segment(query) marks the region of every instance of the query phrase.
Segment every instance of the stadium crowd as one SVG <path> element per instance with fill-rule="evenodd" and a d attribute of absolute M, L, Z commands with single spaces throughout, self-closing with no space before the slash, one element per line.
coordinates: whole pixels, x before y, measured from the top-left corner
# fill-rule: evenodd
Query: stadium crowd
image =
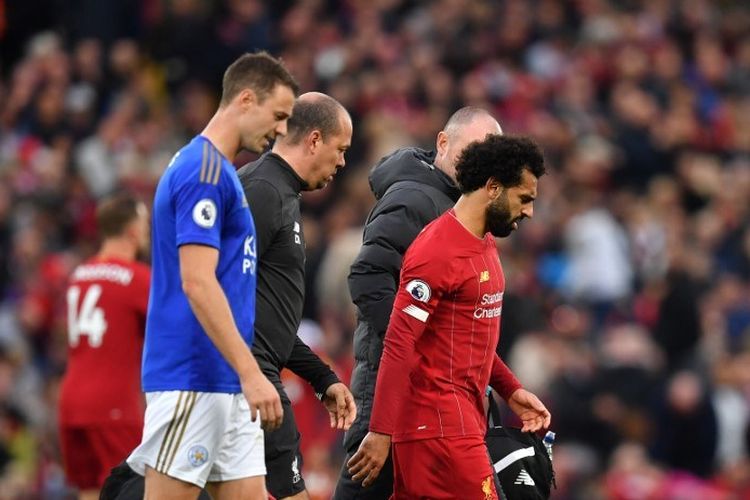
<path fill-rule="evenodd" d="M 328 188 L 303 195 L 307 256 L 307 296 L 301 336 L 335 366 L 345 381 L 352 366 L 351 341 L 356 318 L 345 279 L 361 242 L 362 225 L 374 200 L 367 179 L 370 168 L 385 154 L 405 144 L 431 148 L 436 133 L 456 108 L 470 104 L 491 110 L 507 133 L 529 134 L 541 144 L 551 172 L 540 183 L 534 218 L 499 247 L 507 281 L 500 346 L 503 357 L 524 385 L 547 403 L 558 439 L 554 449 L 558 499 L 746 498 L 750 489 L 750 5 L 740 1 L 680 0 L 309 0 L 263 2 L 259 0 L 101 0 L 0 2 L 0 160 L 0 498 L 64 498 L 71 493 L 62 476 L 55 419 L 59 382 L 65 366 L 64 285 L 71 269 L 96 249 L 93 210 L 99 197 L 126 188 L 151 201 L 156 182 L 176 149 L 203 128 L 216 107 L 222 71 L 238 54 L 263 49 L 281 57 L 305 90 L 321 90 L 336 98 L 352 113 L 354 135 L 346 166 Z M 307 489 L 313 498 L 330 498 L 343 456 L 340 434 L 328 429 L 327 417 L 309 388 L 290 375 L 286 380 L 303 437 Z M 237 159 L 238 166 L 254 158 L 247 154 Z"/>

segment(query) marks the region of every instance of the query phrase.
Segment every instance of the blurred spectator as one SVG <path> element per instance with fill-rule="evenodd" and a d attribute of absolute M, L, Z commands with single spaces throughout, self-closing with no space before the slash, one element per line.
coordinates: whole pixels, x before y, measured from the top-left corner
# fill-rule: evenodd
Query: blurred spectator
<path fill-rule="evenodd" d="M 669 274 L 664 281 L 663 297 L 660 302 L 658 312 L 658 319 L 653 331 L 655 340 L 661 347 L 666 355 L 669 369 L 673 370 L 690 361 L 690 357 L 694 355 L 694 349 L 701 336 L 698 302 L 698 285 L 687 273 L 676 271 Z"/>
<path fill-rule="evenodd" d="M 701 477 L 709 477 L 713 471 L 717 442 L 717 418 L 707 389 L 704 383 L 696 373 L 689 371 L 681 371 L 676 373 L 668 380 L 666 389 L 660 398 L 661 406 L 657 411 L 656 429 L 654 435 L 654 455 L 656 459 L 673 468 Z"/>

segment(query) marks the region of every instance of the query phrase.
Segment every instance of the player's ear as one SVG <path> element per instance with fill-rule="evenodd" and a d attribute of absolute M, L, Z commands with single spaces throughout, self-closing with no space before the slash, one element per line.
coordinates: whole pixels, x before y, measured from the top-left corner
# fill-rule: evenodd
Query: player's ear
<path fill-rule="evenodd" d="M 253 90 L 249 88 L 244 88 L 238 95 L 238 101 L 244 110 L 251 107 L 257 103 L 257 95 Z"/>
<path fill-rule="evenodd" d="M 123 227 L 122 234 L 128 238 L 132 240 L 137 241 L 139 237 L 139 232 L 138 221 L 137 219 L 133 219 Z"/>
<path fill-rule="evenodd" d="M 490 177 L 487 181 L 485 185 L 485 189 L 488 195 L 491 200 L 495 200 L 501 193 L 503 189 L 502 184 L 493 177 Z"/>
<path fill-rule="evenodd" d="M 315 129 L 308 134 L 307 141 L 310 152 L 314 152 L 323 141 L 321 132 L 319 130 Z"/>
<path fill-rule="evenodd" d="M 440 131 L 437 136 L 436 143 L 436 149 L 438 156 L 443 156 L 447 153 L 448 145 L 448 134 L 444 131 Z"/>

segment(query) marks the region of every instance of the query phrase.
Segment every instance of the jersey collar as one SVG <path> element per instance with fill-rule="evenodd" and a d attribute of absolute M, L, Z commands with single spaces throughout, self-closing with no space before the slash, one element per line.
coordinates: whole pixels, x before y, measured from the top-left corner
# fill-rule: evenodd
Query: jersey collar
<path fill-rule="evenodd" d="M 268 158 L 275 161 L 283 171 L 287 173 L 292 182 L 291 185 L 294 190 L 299 194 L 307 185 L 305 181 L 300 177 L 287 161 L 277 154 L 270 151 L 266 154 Z"/>

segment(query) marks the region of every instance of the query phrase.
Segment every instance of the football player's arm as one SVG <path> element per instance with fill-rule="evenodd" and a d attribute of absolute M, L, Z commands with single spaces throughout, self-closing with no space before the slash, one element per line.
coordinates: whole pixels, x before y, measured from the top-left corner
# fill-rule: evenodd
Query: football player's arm
<path fill-rule="evenodd" d="M 239 376 L 243 392 L 248 402 L 253 422 L 258 414 L 265 429 L 275 429 L 281 425 L 283 412 L 277 391 L 262 373 L 238 329 L 226 296 L 216 276 L 221 244 L 221 230 L 224 217 L 225 203 L 230 206 L 237 201 L 231 182 L 224 178 L 210 177 L 215 183 L 196 177 L 190 178 L 177 178 L 170 187 L 171 196 L 175 209 L 176 240 L 178 252 L 182 289 L 196 318 L 217 349 Z M 204 162 L 221 168 L 216 157 L 208 161 L 214 151 L 204 147 Z"/>
<path fill-rule="evenodd" d="M 423 333 L 426 325 L 423 321 L 415 318 L 394 306 L 384 341 L 384 347 L 377 376 L 373 406 L 368 433 L 360 444 L 358 450 L 346 464 L 353 481 L 360 482 L 366 487 L 373 483 L 378 476 L 389 454 L 398 411 L 401 407 L 404 394 L 408 391 L 408 383 L 416 342 Z"/>
<path fill-rule="evenodd" d="M 424 321 L 394 307 L 384 341 L 384 347 L 377 378 L 371 419 L 369 429 L 374 432 L 382 434 L 392 435 L 394 428 L 397 412 L 393 410 L 401 407 L 401 401 L 408 389 L 408 381 L 415 350 L 415 344 L 424 332 L 426 325 Z"/>
<path fill-rule="evenodd" d="M 495 352 L 490 377 L 490 384 L 506 402 L 516 390 L 522 387 L 522 385 L 515 376 L 507 365 L 502 360 Z"/>
<path fill-rule="evenodd" d="M 375 388 L 375 393 L 369 431 L 356 452 L 348 462 L 347 467 L 354 481 L 361 481 L 365 487 L 372 483 L 378 476 L 388 455 L 399 409 L 408 390 L 409 376 L 415 353 L 415 345 L 426 329 L 426 323 L 438 304 L 442 293 L 439 277 L 451 274 L 436 269 L 447 265 L 443 262 L 430 262 L 430 256 L 422 253 L 416 242 L 407 253 L 402 272 L 400 286 L 389 322 Z"/>
<path fill-rule="evenodd" d="M 196 317 L 207 334 L 222 355 L 242 379 L 248 380 L 262 375 L 249 347 L 244 341 L 236 325 L 226 296 L 215 275 L 219 257 L 219 251 L 213 247 L 195 244 L 186 244 L 179 247 L 180 273 L 183 290 Z M 261 410 L 262 417 L 266 409 Z"/>
<path fill-rule="evenodd" d="M 551 414 L 538 397 L 532 393 L 524 389 L 514 375 L 497 354 L 495 354 L 491 375 L 490 384 L 508 404 L 512 411 L 518 416 L 522 423 L 522 432 L 535 432 L 543 428 L 548 428 L 551 422 Z"/>
<path fill-rule="evenodd" d="M 187 244 L 179 247 L 180 271 L 183 290 L 196 317 L 206 333 L 217 349 L 239 376 L 243 391 L 250 405 L 252 421 L 259 414 L 264 428 L 270 430 L 280 426 L 283 416 L 283 411 L 277 391 L 262 373 L 248 346 L 240 334 L 233 317 L 227 298 L 216 277 L 215 272 L 220 252 L 215 248 L 203 245 Z"/>
<path fill-rule="evenodd" d="M 145 315 L 147 313 L 150 288 L 150 278 L 151 280 L 150 268 L 144 268 L 141 274 L 140 285 L 139 289 L 137 293 L 138 309 Z"/>
<path fill-rule="evenodd" d="M 129 300 L 138 319 L 140 327 L 137 333 L 139 337 L 143 338 L 145 334 L 145 324 L 148 308 L 150 281 L 150 268 L 144 266 L 134 268 L 134 276 L 132 284 L 132 290 L 127 291 L 127 300 Z"/>

